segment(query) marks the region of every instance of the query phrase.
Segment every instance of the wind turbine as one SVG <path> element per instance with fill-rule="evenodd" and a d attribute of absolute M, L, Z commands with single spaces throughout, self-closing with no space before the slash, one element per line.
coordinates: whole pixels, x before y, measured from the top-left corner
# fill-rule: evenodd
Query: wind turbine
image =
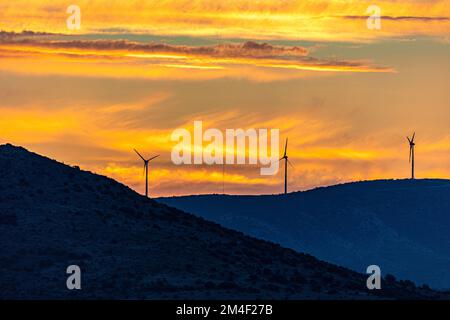
<path fill-rule="evenodd" d="M 414 179 L 415 177 L 414 169 L 415 164 L 414 153 L 415 141 L 414 143 L 415 135 L 415 131 L 414 134 L 413 133 L 412 138 L 407 137 L 407 139 L 409 143 L 410 148 L 409 157 L 409 162 L 411 163 L 412 169 L 412 174 L 411 179 Z"/>
<path fill-rule="evenodd" d="M 284 158 L 285 162 L 285 166 L 284 167 L 285 171 L 284 188 L 284 193 L 287 194 L 287 182 L 288 172 L 287 168 L 288 164 L 292 166 L 293 168 L 293 166 L 289 160 L 288 159 L 287 152 L 288 138 L 286 138 L 285 146 L 284 150 L 284 154 L 282 158 L 279 159 L 279 161 L 283 160 Z"/>
<path fill-rule="evenodd" d="M 145 196 L 148 197 L 148 166 L 150 161 L 158 157 L 160 155 L 157 155 L 151 158 L 147 159 L 145 159 L 135 148 L 134 150 L 137 154 L 144 162 L 144 173 L 146 177 L 146 181 Z"/>

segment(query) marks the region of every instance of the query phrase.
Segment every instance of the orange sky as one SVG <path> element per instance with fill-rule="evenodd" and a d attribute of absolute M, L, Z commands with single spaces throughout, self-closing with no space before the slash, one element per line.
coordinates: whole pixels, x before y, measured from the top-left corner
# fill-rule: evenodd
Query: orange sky
<path fill-rule="evenodd" d="M 66 30 L 66 1 L 0 1 L 0 60 L 0 143 L 10 142 L 68 163 L 112 177 L 143 192 L 142 164 L 131 149 L 136 148 L 146 155 L 161 154 L 150 166 L 150 192 L 153 196 L 222 192 L 223 166 L 174 166 L 169 158 L 174 143 L 169 138 L 176 128 L 192 129 L 194 120 L 203 120 L 205 128 L 278 128 L 283 141 L 289 135 L 289 155 L 294 167 L 289 169 L 290 190 L 299 190 L 346 181 L 383 178 L 403 178 L 409 175 L 407 135 L 417 130 L 417 177 L 450 177 L 449 89 L 450 69 L 450 1 L 378 1 L 383 14 L 381 30 L 369 30 L 366 25 L 368 1 L 131 1 L 124 2 L 98 1 L 78 1 L 82 15 L 80 31 Z M 225 176 L 225 193 L 277 193 L 282 191 L 282 170 L 275 176 L 261 176 L 258 165 L 226 165 Z M 45 35 L 22 33 L 23 30 L 50 33 Z"/>

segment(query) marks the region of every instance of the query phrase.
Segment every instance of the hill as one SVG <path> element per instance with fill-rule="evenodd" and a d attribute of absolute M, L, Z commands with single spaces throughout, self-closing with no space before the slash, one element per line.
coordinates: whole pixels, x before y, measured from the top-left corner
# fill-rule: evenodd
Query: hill
<path fill-rule="evenodd" d="M 436 288 L 450 288 L 450 207 L 450 180 L 380 180 L 345 184 L 283 195 L 259 196 L 234 196 L 210 195 L 157 199 L 161 202 L 198 215 L 227 227 L 238 230 L 255 237 L 272 241 L 301 252 L 306 252 L 321 259 L 362 272 L 371 264 L 378 264 L 384 274 L 391 273 L 405 279 L 410 279 L 420 284 L 426 283 Z"/>
<path fill-rule="evenodd" d="M 0 299 L 208 299 L 230 298 L 304 299 L 443 298 L 443 294 L 424 288 L 418 288 L 409 282 L 400 282 L 389 279 L 383 280 L 383 290 L 369 291 L 365 288 L 366 275 L 320 261 L 310 255 L 302 254 L 266 241 L 258 240 L 140 196 L 129 188 L 105 177 L 73 168 L 12 145 L 2 145 L 0 151 Z M 66 285 L 66 267 L 73 264 L 81 266 L 81 290 L 67 290 Z"/>

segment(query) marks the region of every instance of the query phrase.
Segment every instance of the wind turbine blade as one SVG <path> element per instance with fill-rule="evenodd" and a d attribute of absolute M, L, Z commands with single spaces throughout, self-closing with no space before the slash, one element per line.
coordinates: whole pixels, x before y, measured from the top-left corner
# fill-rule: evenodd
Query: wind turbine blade
<path fill-rule="evenodd" d="M 135 149 L 133 149 L 144 162 L 145 160 L 145 158 Z"/>
<path fill-rule="evenodd" d="M 150 161 L 160 156 L 158 155 L 155 156 L 147 160 L 148 161 Z"/>
<path fill-rule="evenodd" d="M 412 137 L 411 142 L 414 142 L 415 136 L 415 132 L 414 132 Z"/>
<path fill-rule="evenodd" d="M 411 144 L 411 141 L 409 137 L 406 137 L 408 142 Z"/>
<path fill-rule="evenodd" d="M 286 138 L 285 146 L 284 151 L 284 157 L 286 157 L 287 153 L 288 138 Z"/>

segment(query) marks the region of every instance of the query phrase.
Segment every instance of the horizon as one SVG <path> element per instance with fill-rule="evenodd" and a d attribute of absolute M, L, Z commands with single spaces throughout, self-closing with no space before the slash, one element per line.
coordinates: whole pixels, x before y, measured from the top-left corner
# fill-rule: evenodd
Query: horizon
<path fill-rule="evenodd" d="M 450 179 L 442 178 L 417 178 L 413 179 L 409 178 L 379 178 L 381 179 L 367 180 L 362 180 L 346 181 L 335 184 L 329 185 L 316 186 L 309 189 L 288 191 L 288 195 L 296 193 L 300 193 L 314 191 L 319 189 L 323 189 L 361 183 L 382 182 L 412 182 L 410 183 L 428 181 L 450 181 Z M 99 175 L 113 180 L 117 183 L 123 184 L 122 182 L 114 179 L 113 177 L 90 171 L 83 168 L 75 164 L 68 164 L 60 161 L 60 160 L 51 158 L 44 154 L 37 153 L 22 146 L 16 145 L 9 143 L 0 144 L 0 148 L 5 147 L 11 147 L 24 150 L 29 153 L 45 158 L 51 161 L 55 161 L 60 164 L 64 165 L 73 169 L 78 169 L 95 175 Z M 190 194 L 178 195 L 173 195 L 157 197 L 148 197 L 151 199 L 156 200 L 160 198 L 183 197 L 208 196 L 251 196 L 284 196 L 283 192 L 278 193 L 268 194 L 245 194 L 213 193 Z M 138 191 L 125 184 L 124 185 L 126 186 L 142 196 Z"/>
<path fill-rule="evenodd" d="M 195 194 L 277 194 L 283 192 L 283 165 L 275 176 L 261 176 L 259 165 L 226 165 L 224 176 L 222 165 L 175 165 L 171 159 L 171 135 L 178 127 L 192 131 L 194 121 L 202 120 L 205 127 L 219 130 L 256 128 L 279 129 L 280 147 L 289 136 L 289 157 L 288 192 L 301 191 L 353 181 L 406 178 L 411 175 L 406 137 L 416 132 L 415 161 L 416 177 L 450 179 L 450 133 L 448 129 L 450 93 L 447 87 L 450 73 L 450 0 L 419 2 L 411 0 L 401 2 L 378 1 L 382 12 L 380 28 L 369 28 L 369 1 L 329 1 L 325 4 L 312 1 L 242 1 L 235 3 L 219 0 L 213 5 L 204 0 L 193 3 L 183 1 L 110 3 L 104 0 L 77 1 L 82 13 L 79 28 L 71 29 L 66 1 L 8 1 L 0 0 L 0 113 L 0 143 L 9 142 L 48 156 L 112 178 L 144 195 L 145 185 L 141 161 L 133 151 L 134 147 L 146 157 L 160 154 L 149 166 L 149 196 L 156 197 Z"/>

